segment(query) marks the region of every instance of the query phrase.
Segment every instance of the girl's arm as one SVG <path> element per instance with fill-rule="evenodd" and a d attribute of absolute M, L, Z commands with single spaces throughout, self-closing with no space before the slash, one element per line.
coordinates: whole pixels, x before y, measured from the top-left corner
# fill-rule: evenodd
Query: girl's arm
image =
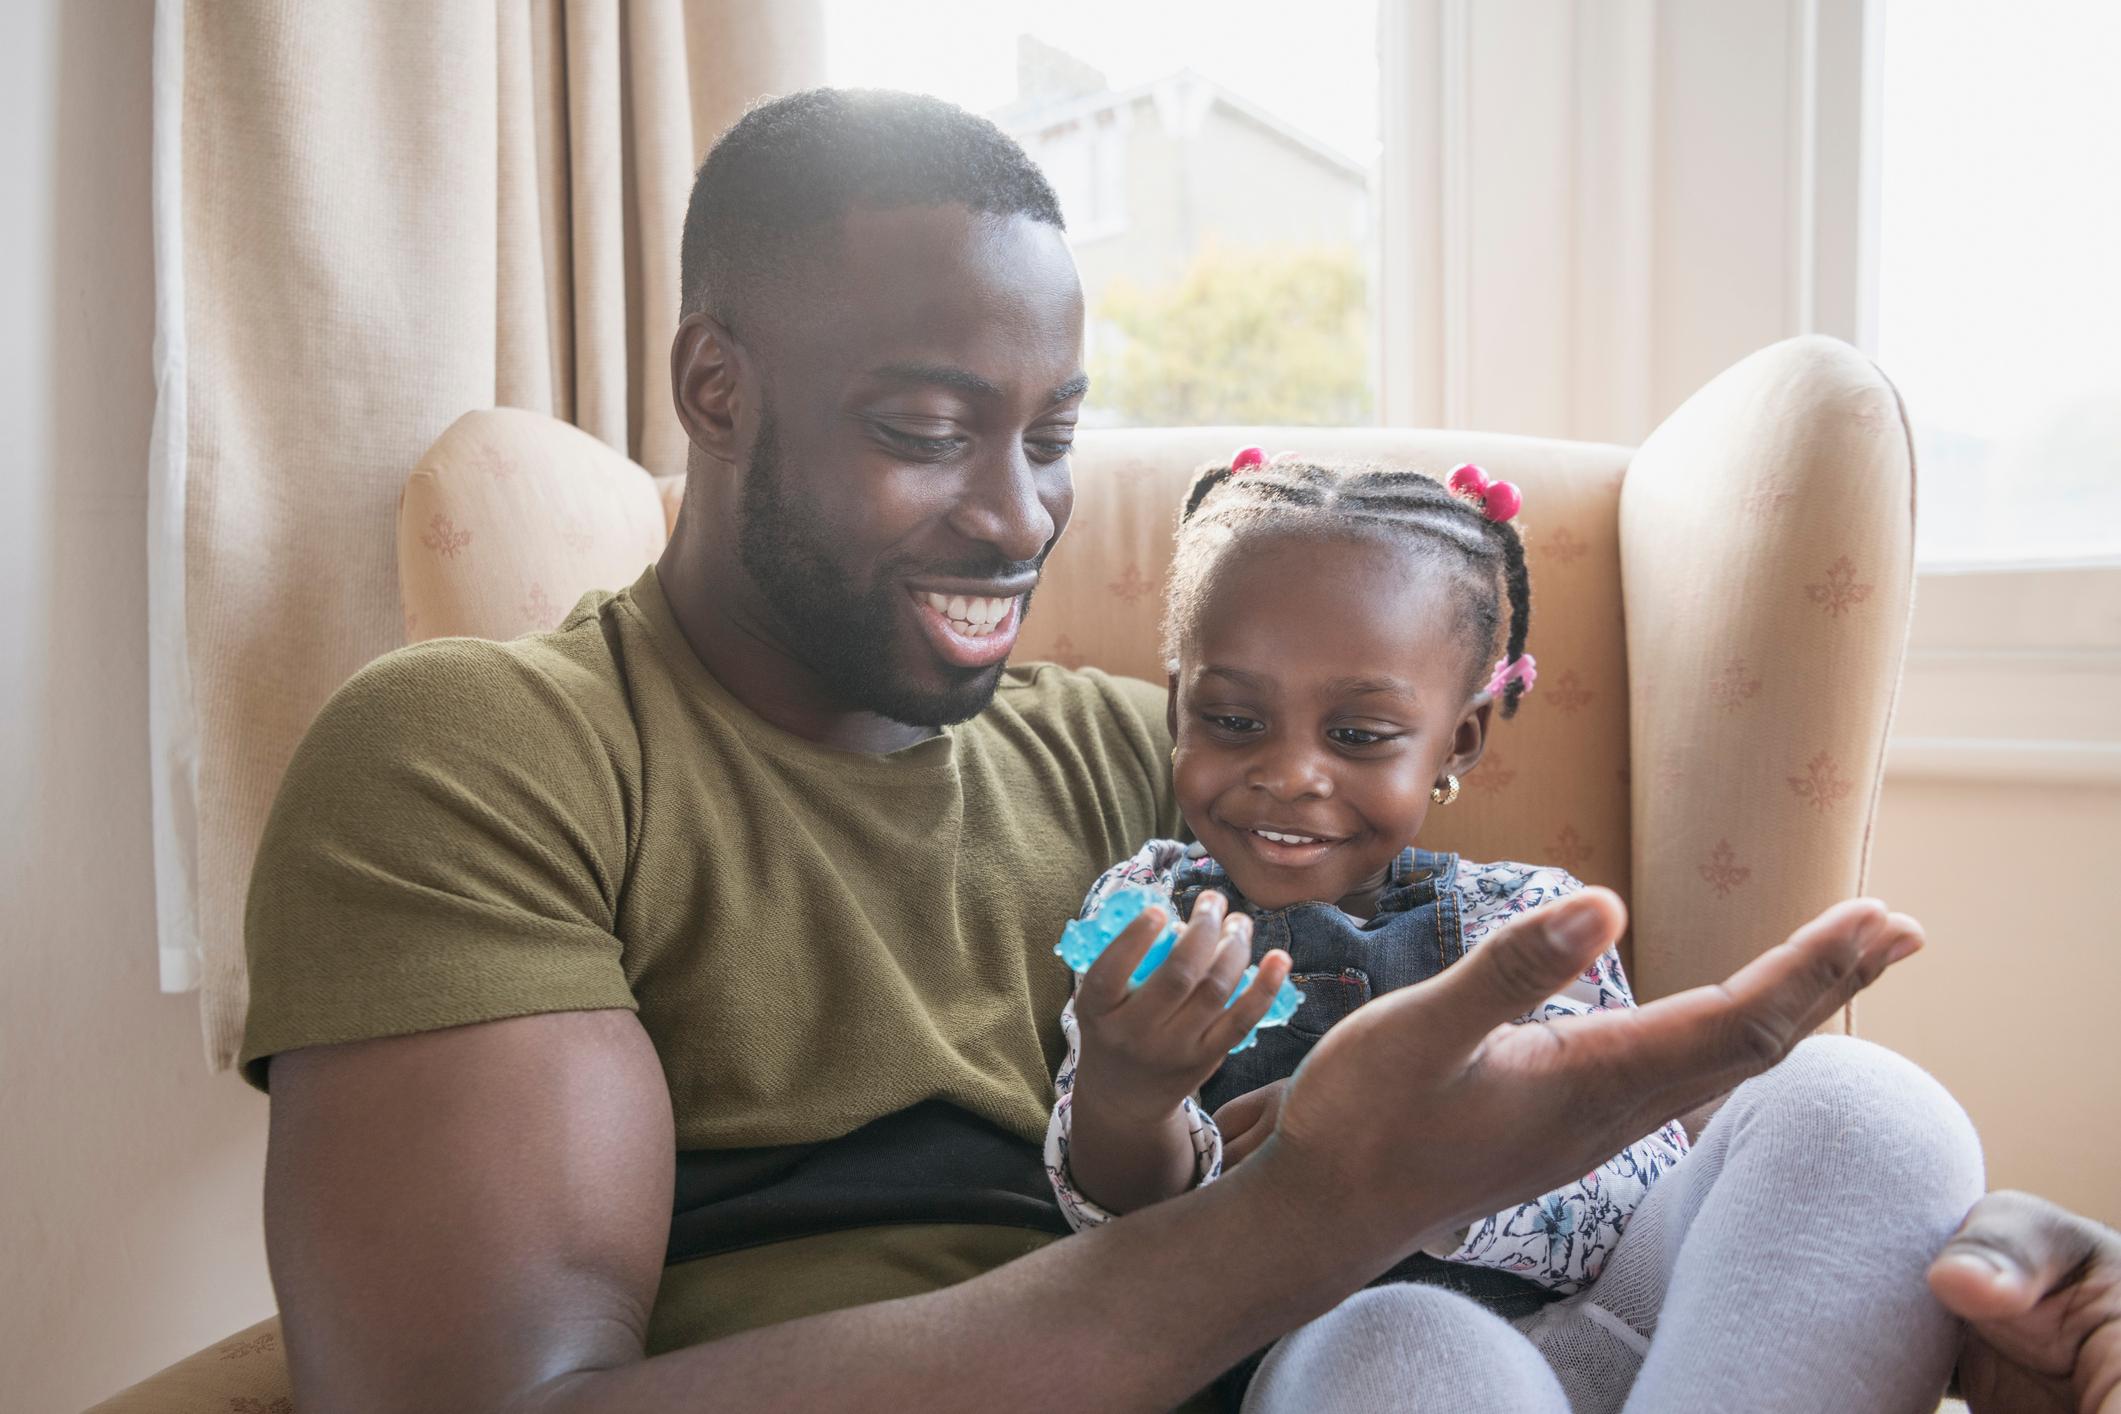
<path fill-rule="evenodd" d="M 1087 1184 L 1078 1180 L 1076 1154 L 1077 1112 L 1075 1080 L 1081 1053 L 1081 1036 L 1072 998 L 1060 1017 L 1068 1052 L 1056 1076 L 1057 1097 L 1045 1139 L 1045 1167 L 1065 1218 L 1076 1231 L 1106 1223 L 1118 1214 L 1219 1178 L 1223 1165 L 1222 1140 L 1217 1126 L 1190 1094 L 1181 1101 L 1176 1136 L 1169 1123 L 1156 1123 L 1111 1134 L 1109 1121 L 1116 1118 L 1093 1102 L 1088 1111 L 1090 1131 L 1089 1153 L 1110 1159 L 1106 1171 L 1094 1167 Z M 1110 1205 L 1095 1201 L 1084 1190 L 1086 1186 L 1111 1197 Z"/>
<path fill-rule="evenodd" d="M 1045 1161 L 1058 1198 L 1072 1226 L 1090 1226 L 1195 1187 L 1220 1173 L 1220 1135 L 1191 1097 L 1229 1051 L 1260 1019 L 1287 974 L 1287 954 L 1271 953 L 1254 984 L 1234 1005 L 1225 1005 L 1250 959 L 1251 919 L 1241 914 L 1229 918 L 1220 894 L 1202 898 L 1169 956 L 1141 986 L 1129 986 L 1130 976 L 1163 927 L 1170 908 L 1149 909 L 1115 940 L 1082 978 L 1061 1019 L 1069 1050 L 1056 1078 L 1057 1101 L 1048 1129 Z M 1146 884 L 1166 892 L 1184 847 L 1157 841 L 1098 880 L 1082 910 L 1089 915 L 1122 883 Z"/>
<path fill-rule="evenodd" d="M 1111 1108 L 1093 1101 L 1089 1108 L 1091 1187 L 1110 1198 L 1109 1206 L 1090 1199 L 1077 1175 L 1076 1079 L 1082 1056 L 1082 1036 L 1072 995 L 1059 1018 L 1067 1051 L 1055 1079 L 1056 1102 L 1049 1121 L 1044 1150 L 1046 1170 L 1065 1218 L 1076 1231 L 1103 1224 L 1122 1212 L 1218 1177 L 1221 1170 L 1221 1141 L 1215 1127 L 1188 1094 L 1179 1107 L 1186 1119 L 1185 1144 L 1176 1144 L 1161 1116 L 1141 1126 L 1114 1126 Z M 1175 840 L 1151 840 L 1133 856 L 1107 869 L 1090 889 L 1078 917 L 1091 918 L 1119 888 L 1145 886 L 1169 898 L 1176 871 L 1185 857 L 1185 845 Z M 1192 1174 L 1181 1174 L 1182 1154 L 1193 1154 Z M 1113 1161 L 1109 1168 L 1100 1170 L 1098 1157 Z"/>

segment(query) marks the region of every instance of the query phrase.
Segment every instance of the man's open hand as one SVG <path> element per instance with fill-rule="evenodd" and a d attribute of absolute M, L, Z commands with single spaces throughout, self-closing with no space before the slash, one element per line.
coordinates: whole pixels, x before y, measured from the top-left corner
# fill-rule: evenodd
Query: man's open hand
<path fill-rule="evenodd" d="M 1596 888 L 1513 919 L 1459 963 L 1426 983 L 1386 994 L 1329 1031 L 1291 1079 L 1274 1138 L 1244 1166 L 1252 1179 L 1288 1184 L 1295 1212 L 1324 1192 L 1331 1220 L 1403 1233 L 1401 1255 L 1462 1224 L 1578 1177 L 1640 1135 L 1771 1066 L 1891 964 L 1922 946 L 1920 925 L 1870 899 L 1839 903 L 1718 986 L 1697 988 L 1638 1007 L 1532 1025 L 1511 1024 L 1584 970 L 1623 930 L 1626 912 L 1616 895 Z"/>
<path fill-rule="evenodd" d="M 2005 1190 L 1983 1197 L 1929 1269 L 1929 1285 L 1942 1304 L 1969 1323 L 1959 1366 L 1960 1391 L 1974 1414 L 2121 1414 L 2121 1234 L 2032 1195 Z"/>

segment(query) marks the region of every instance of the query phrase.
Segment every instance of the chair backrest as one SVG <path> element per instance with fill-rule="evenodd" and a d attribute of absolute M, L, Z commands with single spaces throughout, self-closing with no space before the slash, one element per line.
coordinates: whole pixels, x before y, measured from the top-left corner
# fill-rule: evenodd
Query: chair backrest
<path fill-rule="evenodd" d="M 1077 441 L 1075 520 L 1052 556 L 1018 653 L 1160 680 L 1159 620 L 1177 507 L 1194 471 L 1247 442 L 1329 459 L 1386 463 L 1438 474 L 1469 460 L 1522 487 L 1539 683 L 1514 721 L 1499 724 L 1459 803 L 1432 813 L 1423 843 L 1480 858 L 1553 863 L 1624 893 L 1633 911 L 1629 952 L 1638 992 L 1649 997 L 1724 976 L 1830 902 L 1861 891 L 1912 592 L 1913 478 L 1910 444 L 1891 384 L 1855 350 L 1826 338 L 1791 339 L 1740 362 L 1679 408 L 1640 449 L 1484 434 L 1393 429 L 1086 430 Z M 680 492 L 567 424 L 503 408 L 465 415 L 435 444 L 408 482 L 399 517 L 400 576 L 409 640 L 451 633 L 503 638 L 552 626 L 585 590 L 628 584 L 659 551 Z"/>
<path fill-rule="evenodd" d="M 664 508 L 654 480 L 642 467 L 577 427 L 542 414 L 510 407 L 466 413 L 445 431 L 411 472 L 399 502 L 397 536 L 400 597 L 408 643 L 449 635 L 503 639 L 553 628 L 585 591 L 628 585 L 660 553 L 667 536 Z"/>
<path fill-rule="evenodd" d="M 1523 488 L 1541 681 L 1516 720 L 1500 725 L 1458 804 L 1434 813 L 1424 841 L 1482 858 L 1520 858 L 1565 864 L 1587 880 L 1628 888 L 1627 693 L 1617 523 L 1627 448 L 1502 436 L 1401 430 L 1285 429 L 1084 431 L 1074 461 L 1077 495 L 1073 524 L 1051 557 L 1016 657 L 1087 665 L 1161 682 L 1160 617 L 1177 507 L 1194 471 L 1246 441 L 1324 458 L 1401 465 L 1441 475 L 1461 461 L 1474 461 Z M 570 425 L 517 409 L 467 413 L 440 438 L 410 478 L 399 522 L 400 565 L 409 640 L 452 634 L 504 638 L 552 627 L 584 591 L 627 584 L 664 543 L 660 490 L 646 471 Z"/>

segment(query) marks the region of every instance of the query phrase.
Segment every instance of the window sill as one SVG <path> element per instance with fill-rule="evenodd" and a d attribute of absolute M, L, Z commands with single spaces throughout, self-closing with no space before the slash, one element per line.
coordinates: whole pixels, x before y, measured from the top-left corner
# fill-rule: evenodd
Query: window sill
<path fill-rule="evenodd" d="M 1902 690 L 1886 761 L 1889 778 L 2062 785 L 2121 785 L 2121 562 L 2070 565 L 1924 566 L 1918 571 L 1915 610 Z"/>

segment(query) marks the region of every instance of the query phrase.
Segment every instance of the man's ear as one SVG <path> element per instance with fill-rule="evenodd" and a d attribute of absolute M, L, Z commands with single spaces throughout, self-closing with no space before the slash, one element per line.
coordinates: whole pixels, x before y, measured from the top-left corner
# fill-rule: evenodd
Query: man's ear
<path fill-rule="evenodd" d="M 1457 725 L 1452 742 L 1451 753 L 1441 768 L 1444 773 L 1463 777 L 1475 767 L 1483 756 L 1493 709 L 1493 700 L 1484 697 L 1475 704 L 1469 707 Z"/>
<path fill-rule="evenodd" d="M 740 461 L 745 434 L 740 425 L 746 402 L 748 357 L 724 326 L 704 312 L 694 312 L 680 320 L 671 349 L 672 398 L 680 422 L 691 442 L 713 458 L 732 463 Z"/>

